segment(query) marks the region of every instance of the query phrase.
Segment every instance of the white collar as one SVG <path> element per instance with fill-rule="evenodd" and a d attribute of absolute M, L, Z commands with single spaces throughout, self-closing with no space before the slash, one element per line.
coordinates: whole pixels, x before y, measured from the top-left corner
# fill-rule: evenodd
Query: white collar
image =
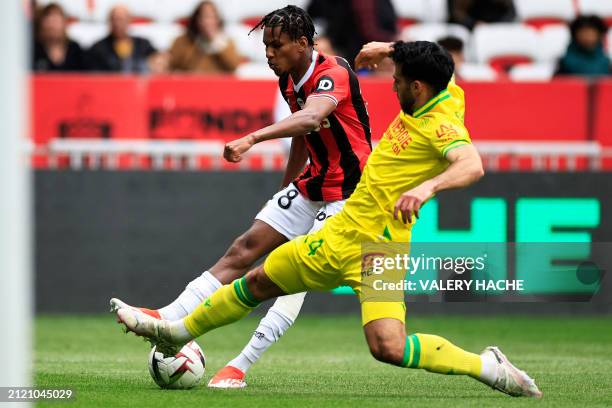
<path fill-rule="evenodd" d="M 303 85 L 311 76 L 314 70 L 317 57 L 318 57 L 318 52 L 315 50 L 313 50 L 312 57 L 312 61 L 308 69 L 304 75 L 298 83 L 293 85 L 294 91 L 298 93 L 299 90 Z"/>

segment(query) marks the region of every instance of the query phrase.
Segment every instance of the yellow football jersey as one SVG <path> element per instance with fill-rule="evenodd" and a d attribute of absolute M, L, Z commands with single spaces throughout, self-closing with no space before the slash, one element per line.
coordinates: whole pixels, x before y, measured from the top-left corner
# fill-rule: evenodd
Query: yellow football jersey
<path fill-rule="evenodd" d="M 452 148 L 471 143 L 468 132 L 464 125 L 465 104 L 463 90 L 452 81 L 448 87 L 411 115 L 400 112 L 390 125 L 369 158 L 357 188 L 347 201 L 343 210 L 337 217 L 336 223 L 343 223 L 345 227 L 353 227 L 379 241 L 384 239 L 399 242 L 409 241 L 411 225 L 406 225 L 393 219 L 394 206 L 400 195 L 443 172 L 450 164 L 444 157 Z"/>

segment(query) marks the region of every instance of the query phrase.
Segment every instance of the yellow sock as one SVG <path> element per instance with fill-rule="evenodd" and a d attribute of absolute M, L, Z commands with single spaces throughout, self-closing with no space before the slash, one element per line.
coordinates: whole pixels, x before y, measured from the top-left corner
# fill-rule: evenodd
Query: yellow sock
<path fill-rule="evenodd" d="M 243 318 L 249 314 L 259 303 L 253 296 L 247 288 L 245 278 L 234 280 L 231 284 L 223 286 L 216 291 L 187 316 L 183 320 L 185 327 L 194 338 L 214 329 L 234 322 Z"/>
<path fill-rule="evenodd" d="M 447 340 L 439 336 L 426 334 L 417 333 L 407 336 L 402 366 L 413 368 L 422 368 L 428 371 L 443 374 L 455 374 L 468 375 L 474 378 L 480 378 L 482 366 L 480 355 L 468 352 L 456 346 Z"/>

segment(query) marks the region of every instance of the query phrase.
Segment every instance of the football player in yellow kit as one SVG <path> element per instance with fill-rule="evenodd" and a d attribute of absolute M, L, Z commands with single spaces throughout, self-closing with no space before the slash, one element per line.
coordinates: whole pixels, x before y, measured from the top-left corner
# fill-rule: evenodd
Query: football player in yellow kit
<path fill-rule="evenodd" d="M 156 320 L 134 309 L 122 309 L 117 312 L 119 322 L 138 335 L 146 337 L 160 349 L 172 353 L 181 345 L 211 330 L 243 318 L 262 301 L 282 295 L 314 290 L 328 290 L 341 285 L 349 285 L 361 296 L 362 320 L 367 342 L 373 356 L 380 361 L 403 367 L 420 368 L 436 373 L 468 375 L 498 390 L 514 396 L 541 397 L 541 393 L 533 380 L 524 372 L 514 367 L 497 347 L 488 347 L 480 354 L 469 353 L 440 336 L 418 333 L 405 335 L 405 304 L 402 297 L 384 301 L 373 296 L 366 259 L 370 255 L 363 252 L 364 243 L 375 243 L 380 245 L 409 242 L 412 227 L 422 205 L 439 191 L 465 187 L 477 181 L 483 174 L 482 163 L 463 123 L 464 111 L 463 91 L 452 80 L 454 65 L 448 53 L 434 42 L 397 43 L 370 43 L 363 48 L 356 61 L 358 66 L 374 67 L 385 57 L 390 56 L 395 64 L 393 88 L 399 99 L 401 111 L 392 122 L 369 158 L 356 190 L 347 201 L 343 210 L 329 219 L 321 230 L 292 240 L 273 251 L 263 265 L 252 270 L 244 277 L 224 286 L 208 298 L 193 312 L 182 320 L 174 321 Z"/>

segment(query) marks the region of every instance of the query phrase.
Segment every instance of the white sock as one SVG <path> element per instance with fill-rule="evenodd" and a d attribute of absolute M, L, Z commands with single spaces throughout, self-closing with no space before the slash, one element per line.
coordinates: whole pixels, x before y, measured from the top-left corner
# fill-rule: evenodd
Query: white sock
<path fill-rule="evenodd" d="M 498 378 L 498 362 L 494 356 L 489 353 L 486 353 L 480 356 L 482 365 L 481 368 L 480 381 L 481 381 L 490 386 L 494 385 Z"/>
<path fill-rule="evenodd" d="M 279 297 L 263 319 L 260 322 L 251 339 L 239 355 L 227 364 L 237 368 L 246 373 L 250 366 L 255 363 L 268 348 L 274 343 L 279 340 L 284 333 L 294 322 L 298 315 L 304 300 L 305 292 L 301 293 Z"/>
<path fill-rule="evenodd" d="M 179 343 L 185 343 L 191 341 L 194 337 L 189 333 L 184 324 L 184 319 L 174 321 L 168 322 L 168 326 L 171 338 L 174 342 Z"/>
<path fill-rule="evenodd" d="M 158 310 L 162 318 L 166 320 L 179 320 L 191 313 L 200 304 L 213 293 L 223 285 L 209 272 L 205 271 L 202 275 L 198 277 L 189 283 L 186 288 L 178 297 L 178 298 L 168 305 Z"/>

